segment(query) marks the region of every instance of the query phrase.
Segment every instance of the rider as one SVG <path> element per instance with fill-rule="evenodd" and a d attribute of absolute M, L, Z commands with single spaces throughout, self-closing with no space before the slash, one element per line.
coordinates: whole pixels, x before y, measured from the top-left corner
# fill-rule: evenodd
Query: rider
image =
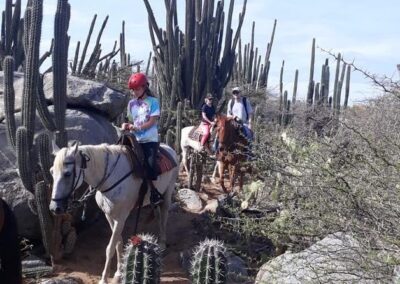
<path fill-rule="evenodd" d="M 231 117 L 238 121 L 242 123 L 243 127 L 243 132 L 247 139 L 251 141 L 253 139 L 252 124 L 253 111 L 250 103 L 248 98 L 241 96 L 241 91 L 240 87 L 233 87 L 232 92 L 233 98 L 228 102 L 227 113 L 227 117 Z"/>
<path fill-rule="evenodd" d="M 203 130 L 203 135 L 201 141 L 201 148 L 202 150 L 207 152 L 209 155 L 213 155 L 210 149 L 208 141 L 210 134 L 211 129 L 214 124 L 215 124 L 214 120 L 216 112 L 214 107 L 213 104 L 213 95 L 209 93 L 208 93 L 205 98 L 205 102 L 202 107 L 202 119 L 201 126 Z"/>
<path fill-rule="evenodd" d="M 150 196 L 150 200 L 153 205 L 157 205 L 162 202 L 163 198 L 154 185 L 153 181 L 157 180 L 158 175 L 157 162 L 157 154 L 159 146 L 158 125 L 158 119 L 160 115 L 160 107 L 158 99 L 154 97 L 149 87 L 149 83 L 145 74 L 141 73 L 133 73 L 128 82 L 128 86 L 132 93 L 133 97 L 128 104 L 127 114 L 129 123 L 122 123 L 122 130 L 130 130 L 135 136 L 137 140 L 142 147 L 147 164 L 147 177 L 150 181 L 149 184 L 151 188 Z"/>

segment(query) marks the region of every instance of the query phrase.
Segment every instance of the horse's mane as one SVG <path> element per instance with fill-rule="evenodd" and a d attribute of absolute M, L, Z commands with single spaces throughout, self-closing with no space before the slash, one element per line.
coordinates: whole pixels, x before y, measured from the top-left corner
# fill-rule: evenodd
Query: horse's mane
<path fill-rule="evenodd" d="M 219 118 L 224 126 L 223 133 L 225 144 L 226 147 L 229 148 L 233 147 L 235 143 L 243 143 L 244 138 L 243 140 L 239 132 L 239 127 L 236 122 L 232 119 L 228 120 L 227 116 L 221 115 Z"/>
<path fill-rule="evenodd" d="M 97 145 L 87 145 L 79 146 L 79 149 L 89 157 L 93 167 L 100 169 L 104 168 L 106 166 L 104 156 L 107 152 L 112 155 L 127 154 L 126 148 L 120 145 L 111 145 L 105 143 Z M 62 171 L 64 162 L 69 159 L 68 154 L 68 148 L 62 148 L 57 154 L 54 161 L 54 171 Z"/>

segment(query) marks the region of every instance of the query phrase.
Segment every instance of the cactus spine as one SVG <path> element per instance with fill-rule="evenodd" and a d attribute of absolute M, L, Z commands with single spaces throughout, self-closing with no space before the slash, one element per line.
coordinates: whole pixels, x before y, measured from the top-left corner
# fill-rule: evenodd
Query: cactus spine
<path fill-rule="evenodd" d="M 132 237 L 129 243 L 125 249 L 123 271 L 123 279 L 122 283 L 127 284 L 155 284 L 160 283 L 161 267 L 161 250 L 157 242 L 156 238 L 151 235 L 145 234 Z"/>
<path fill-rule="evenodd" d="M 192 265 L 191 267 L 192 283 L 200 284 L 217 283 L 226 283 L 227 272 L 226 249 L 224 245 L 221 241 L 215 240 L 208 240 L 208 239 L 199 244 L 193 255 Z"/>

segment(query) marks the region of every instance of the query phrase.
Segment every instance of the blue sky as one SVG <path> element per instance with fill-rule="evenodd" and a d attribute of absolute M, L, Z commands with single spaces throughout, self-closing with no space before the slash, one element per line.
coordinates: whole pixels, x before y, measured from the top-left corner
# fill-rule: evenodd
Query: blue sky
<path fill-rule="evenodd" d="M 315 37 L 317 46 L 335 52 L 341 52 L 347 61 L 354 61 L 357 66 L 376 74 L 384 75 L 398 79 L 396 64 L 400 62 L 400 35 L 398 15 L 400 8 L 400 0 L 337 0 L 329 1 L 307 0 L 283 0 L 279 1 L 265 0 L 248 0 L 246 15 L 242 31 L 242 43 L 250 42 L 252 21 L 256 21 L 255 44 L 264 55 L 271 34 L 274 18 L 278 21 L 275 39 L 271 57 L 270 88 L 275 91 L 279 83 L 280 64 L 285 60 L 284 86 L 291 94 L 295 70 L 299 69 L 299 86 L 300 98 L 306 92 L 309 69 L 312 38 Z M 98 17 L 92 40 L 94 42 L 99 28 L 106 15 L 110 16 L 107 26 L 102 38 L 105 53 L 112 49 L 113 42 L 119 38 L 122 20 L 126 21 L 126 50 L 131 53 L 131 58 L 146 61 L 151 48 L 148 32 L 147 13 L 142 0 L 83 1 L 79 0 L 70 0 L 72 11 L 69 33 L 71 37 L 69 57 L 72 61 L 77 40 L 85 41 L 92 17 L 96 13 Z M 351 101 L 357 102 L 377 94 L 376 90 L 371 87 L 371 83 L 356 72 L 352 72 Z M 44 0 L 44 16 L 42 38 L 42 51 L 47 50 L 53 34 L 53 25 L 56 0 Z M 164 0 L 149 0 L 161 27 L 165 24 Z M 320 67 L 328 55 L 317 49 L 316 68 L 316 79 L 320 78 Z M 177 0 L 180 27 L 184 30 L 184 0 Z M 242 7 L 243 0 L 236 0 L 233 26 L 237 27 L 237 19 Z M 332 81 L 335 67 L 332 57 L 330 59 Z M 226 11 L 230 0 L 225 0 Z"/>

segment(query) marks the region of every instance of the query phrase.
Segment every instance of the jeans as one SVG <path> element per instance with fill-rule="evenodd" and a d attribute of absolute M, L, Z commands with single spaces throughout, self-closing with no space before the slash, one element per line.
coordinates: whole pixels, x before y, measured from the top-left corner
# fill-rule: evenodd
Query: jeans
<path fill-rule="evenodd" d="M 242 128 L 243 132 L 245 136 L 249 141 L 253 141 L 253 131 L 249 128 L 248 127 L 248 126 L 244 124 Z"/>
<path fill-rule="evenodd" d="M 157 165 L 157 154 L 159 146 L 159 142 L 148 142 L 146 143 L 139 143 L 142 147 L 146 161 L 146 166 L 147 178 L 151 180 L 157 180 L 158 174 L 159 176 L 159 171 Z"/>

